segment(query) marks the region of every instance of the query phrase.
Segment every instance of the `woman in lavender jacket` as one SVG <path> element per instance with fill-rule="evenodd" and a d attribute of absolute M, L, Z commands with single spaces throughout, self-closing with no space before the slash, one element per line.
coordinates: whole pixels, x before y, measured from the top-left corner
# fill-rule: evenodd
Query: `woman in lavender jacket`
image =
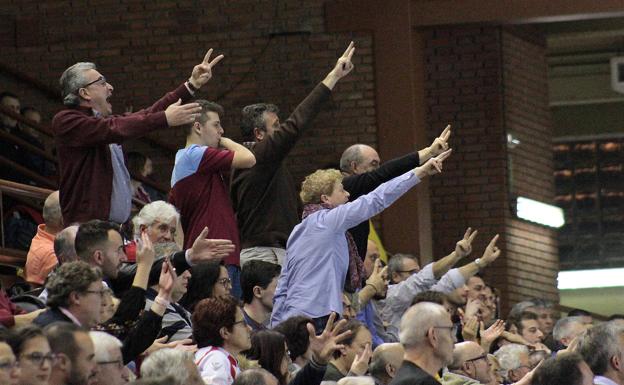
<path fill-rule="evenodd" d="M 342 314 L 342 293 L 345 286 L 354 290 L 360 287 L 364 274 L 355 244 L 347 230 L 381 212 L 425 177 L 441 172 L 443 161 L 450 155 L 451 149 L 418 167 L 381 185 L 370 193 L 362 196 L 352 202 L 348 202 L 349 194 L 342 186 L 342 174 L 337 170 L 319 170 L 306 177 L 302 185 L 301 198 L 305 206 L 301 223 L 294 228 L 287 242 L 287 253 L 274 297 L 274 305 L 271 321 L 272 327 L 293 316 L 304 315 L 314 319 L 318 330 L 324 325 L 328 316 L 333 312 Z"/>

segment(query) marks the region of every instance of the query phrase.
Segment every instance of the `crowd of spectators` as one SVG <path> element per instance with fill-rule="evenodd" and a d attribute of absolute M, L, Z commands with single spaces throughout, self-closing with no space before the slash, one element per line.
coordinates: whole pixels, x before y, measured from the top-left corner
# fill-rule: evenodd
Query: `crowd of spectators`
<path fill-rule="evenodd" d="M 428 147 L 382 162 L 374 148 L 360 143 L 346 148 L 336 169 L 320 169 L 304 178 L 299 194 L 284 160 L 343 79 L 353 70 L 353 41 L 329 72 L 282 123 L 276 105 L 261 102 L 241 109 L 242 145 L 226 137 L 220 121 L 224 108 L 194 95 L 208 83 L 223 55 L 212 58 L 212 49 L 192 71 L 189 79 L 146 109 L 114 116 L 110 102 L 114 89 L 92 63 L 75 63 L 59 78 L 65 108 L 53 118 L 52 127 L 59 164 L 59 188 L 45 200 L 41 224 L 31 239 L 23 277 L 31 290 L 11 298 L 4 287 L 0 292 L 0 384 L 41 385 L 200 384 L 230 385 L 409 384 L 580 384 L 624 385 L 624 323 L 617 317 L 602 324 L 580 309 L 562 317 L 552 303 L 536 297 L 517 303 L 507 315 L 501 312 L 498 290 L 483 279 L 481 272 L 501 257 L 497 234 L 486 234 L 489 242 L 483 251 L 472 247 L 479 230 L 469 228 L 433 262 L 421 266 L 420 257 L 403 253 L 390 254 L 387 263 L 380 258 L 382 246 L 370 235 L 370 220 L 426 178 L 443 178 L 444 161 L 452 155 L 450 125 Z M 186 145 L 176 153 L 168 198 L 131 177 L 130 172 L 147 181 L 154 170 L 150 159 L 138 153 L 124 153 L 121 143 L 152 132 L 181 126 L 186 132 Z M 1 128 L 12 135 L 37 136 L 3 114 Z M 14 94 L 2 93 L 1 104 L 19 111 L 19 100 Z M 19 147 L 2 143 L 8 155 L 23 156 Z M 143 203 L 133 216 L 132 196 Z M 21 113 L 33 117 L 36 111 L 28 108 Z"/>

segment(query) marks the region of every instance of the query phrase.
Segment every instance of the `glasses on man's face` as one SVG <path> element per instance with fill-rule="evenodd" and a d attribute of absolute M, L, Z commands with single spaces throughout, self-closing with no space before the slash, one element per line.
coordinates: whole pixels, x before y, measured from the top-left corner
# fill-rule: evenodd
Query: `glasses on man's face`
<path fill-rule="evenodd" d="M 217 280 L 217 284 L 218 283 L 224 286 L 226 289 L 232 286 L 231 283 L 231 279 L 226 277 L 227 278 L 222 278 Z"/>
<path fill-rule="evenodd" d="M 0 370 L 5 371 L 9 371 L 19 366 L 19 362 L 17 361 L 4 361 L 0 362 Z"/>
<path fill-rule="evenodd" d="M 417 268 L 409 270 L 399 270 L 396 272 L 401 273 L 409 273 L 407 274 L 412 275 L 419 272 L 419 269 Z"/>
<path fill-rule="evenodd" d="M 475 358 L 469 359 L 465 361 L 466 363 L 469 362 L 473 362 L 481 360 L 486 360 L 487 363 L 487 354 L 484 354 Z"/>
<path fill-rule="evenodd" d="M 107 361 L 97 361 L 97 364 L 100 365 L 115 365 L 116 368 L 120 370 L 124 367 L 123 362 L 121 359 L 117 359 L 119 360 Z"/>
<path fill-rule="evenodd" d="M 101 85 L 105 85 L 107 82 L 105 77 L 101 75 L 97 79 L 93 81 L 88 83 L 80 88 L 85 88 L 91 85 L 96 84 Z"/>
<path fill-rule="evenodd" d="M 56 354 L 50 353 L 45 354 L 38 352 L 33 352 L 33 353 L 21 355 L 19 359 L 25 359 L 29 361 L 36 366 L 42 366 L 46 361 L 53 365 L 57 358 Z"/>

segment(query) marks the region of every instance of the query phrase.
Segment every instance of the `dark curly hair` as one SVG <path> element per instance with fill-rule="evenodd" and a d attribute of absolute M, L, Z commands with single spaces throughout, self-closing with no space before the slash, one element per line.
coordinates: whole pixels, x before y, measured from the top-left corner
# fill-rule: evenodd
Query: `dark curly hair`
<path fill-rule="evenodd" d="M 236 321 L 236 315 L 238 308 L 238 301 L 233 297 L 228 297 L 224 298 L 209 298 L 199 301 L 195 306 L 192 316 L 193 336 L 199 349 L 208 346 L 222 347 L 224 342 L 219 330 L 224 327 L 231 331 Z"/>
<path fill-rule="evenodd" d="M 290 356 L 293 361 L 307 352 L 309 345 L 309 340 L 310 336 L 306 324 L 314 322 L 311 318 L 303 316 L 295 316 L 290 318 L 289 318 L 276 326 L 273 330 L 277 331 L 285 336 Z"/>
<path fill-rule="evenodd" d="M 102 273 L 98 268 L 94 268 L 85 262 L 81 261 L 75 261 L 63 264 L 49 280 L 46 284 L 46 288 L 48 291 L 47 305 L 52 308 L 63 307 L 67 307 L 69 304 L 70 293 L 75 292 L 82 293 L 86 291 L 92 283 L 102 279 Z"/>
<path fill-rule="evenodd" d="M 285 344 L 286 340 L 284 335 L 274 330 L 260 330 L 252 335 L 251 344 L 252 346 L 247 356 L 253 360 L 257 360 L 260 366 L 271 373 L 277 378 L 280 385 L 286 385 L 287 379 L 287 373 L 280 373 L 282 361 L 286 355 Z"/>
<path fill-rule="evenodd" d="M 188 282 L 188 288 L 186 293 L 179 302 L 186 309 L 192 313 L 197 303 L 202 300 L 208 298 L 212 298 L 213 294 L 213 288 L 219 278 L 221 266 L 224 266 L 223 262 L 212 262 L 195 265 L 191 269 L 191 277 Z"/>
<path fill-rule="evenodd" d="M 262 131 L 266 131 L 266 125 L 264 117 L 264 112 L 271 112 L 277 114 L 280 112 L 276 105 L 263 103 L 258 103 L 246 106 L 242 110 L 241 129 L 241 133 L 243 140 L 250 141 L 254 141 L 254 129 L 257 128 Z"/>

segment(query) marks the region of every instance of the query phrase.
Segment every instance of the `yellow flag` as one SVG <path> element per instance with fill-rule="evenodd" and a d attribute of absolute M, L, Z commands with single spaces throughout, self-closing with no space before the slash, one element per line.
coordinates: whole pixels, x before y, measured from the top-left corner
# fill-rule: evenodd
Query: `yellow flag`
<path fill-rule="evenodd" d="M 388 261 L 387 253 L 375 229 L 371 220 L 369 220 L 370 231 L 369 234 L 368 239 L 376 244 L 379 250 L 380 257 L 379 257 L 386 265 Z"/>

